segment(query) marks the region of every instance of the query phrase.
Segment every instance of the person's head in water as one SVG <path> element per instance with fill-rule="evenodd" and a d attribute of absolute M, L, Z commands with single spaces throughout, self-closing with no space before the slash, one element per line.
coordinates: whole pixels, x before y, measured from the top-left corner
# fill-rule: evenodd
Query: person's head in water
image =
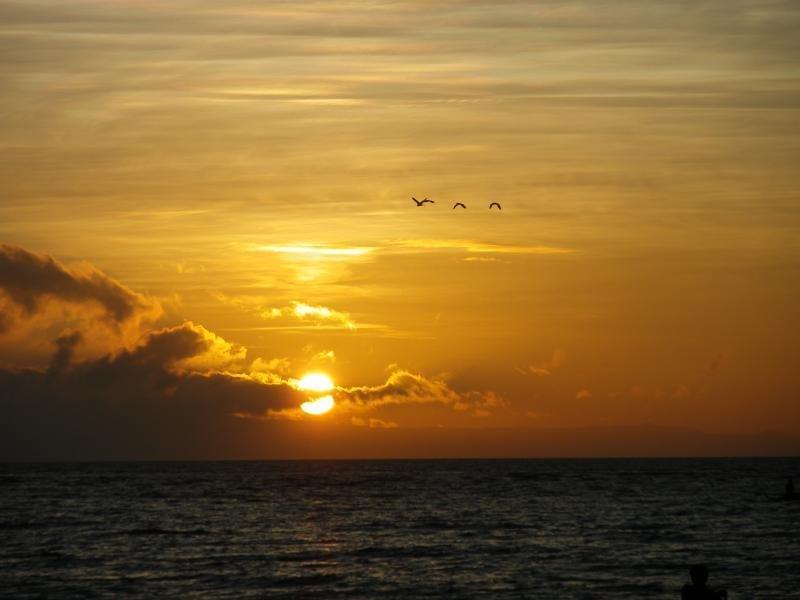
<path fill-rule="evenodd" d="M 700 587 L 705 587 L 707 582 L 709 573 L 706 565 L 701 564 L 699 565 L 695 565 L 690 568 L 690 576 L 692 581 L 695 586 Z"/>

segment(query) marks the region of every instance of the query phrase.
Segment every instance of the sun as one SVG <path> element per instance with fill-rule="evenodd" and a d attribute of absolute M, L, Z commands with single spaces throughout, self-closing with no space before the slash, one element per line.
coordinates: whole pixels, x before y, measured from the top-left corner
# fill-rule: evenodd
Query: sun
<path fill-rule="evenodd" d="M 332 395 L 327 395 L 314 400 L 305 402 L 301 404 L 301 409 L 305 412 L 312 415 L 319 415 L 329 412 L 334 406 L 334 401 Z"/>
<path fill-rule="evenodd" d="M 330 392 L 334 387 L 334 383 L 328 375 L 318 372 L 312 372 L 304 375 L 301 379 L 297 381 L 296 386 L 300 391 L 310 392 L 314 395 Z M 312 415 L 320 415 L 329 412 L 334 406 L 334 401 L 332 395 L 328 394 L 323 396 L 317 397 L 301 404 L 301 410 Z"/>
<path fill-rule="evenodd" d="M 330 377 L 323 373 L 317 372 L 312 372 L 304 375 L 297 383 L 297 387 L 299 390 L 312 392 L 327 392 L 333 389 L 334 385 Z"/>

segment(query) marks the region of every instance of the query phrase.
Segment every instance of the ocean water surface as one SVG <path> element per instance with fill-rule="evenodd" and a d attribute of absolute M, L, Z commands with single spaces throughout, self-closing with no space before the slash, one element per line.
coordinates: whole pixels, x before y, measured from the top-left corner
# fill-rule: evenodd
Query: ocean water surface
<path fill-rule="evenodd" d="M 777 502 L 787 478 L 800 475 L 800 459 L 713 459 L 336 461 L 36 464 L 0 464 L 0 596 L 7 598 L 177 597 L 362 598 L 422 598 L 426 597 L 579 599 L 678 598 L 690 563 L 708 562 L 712 584 L 727 587 L 730 599 L 800 598 L 800 502 Z"/>

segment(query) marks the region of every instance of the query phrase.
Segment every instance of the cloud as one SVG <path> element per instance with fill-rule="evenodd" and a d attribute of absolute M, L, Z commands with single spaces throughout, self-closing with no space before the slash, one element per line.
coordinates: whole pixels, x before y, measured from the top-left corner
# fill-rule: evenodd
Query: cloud
<path fill-rule="evenodd" d="M 216 299 L 246 312 L 257 315 L 266 320 L 281 322 L 274 328 L 283 329 L 301 329 L 310 326 L 317 328 L 328 328 L 353 330 L 361 327 L 374 328 L 379 328 L 380 326 L 368 324 L 364 325 L 356 323 L 348 313 L 320 305 L 315 305 L 295 300 L 286 305 L 279 307 L 273 307 L 265 306 L 263 298 L 247 296 L 229 296 L 219 292 L 212 293 Z"/>
<path fill-rule="evenodd" d="M 464 261 L 469 262 L 479 262 L 483 263 L 496 262 L 507 262 L 494 257 L 470 256 L 463 258 Z"/>
<path fill-rule="evenodd" d="M 398 424 L 392 421 L 388 421 L 374 418 L 365 419 L 360 417 L 353 416 L 350 421 L 352 425 L 359 427 L 363 427 L 387 429 L 397 428 Z"/>
<path fill-rule="evenodd" d="M 319 325 L 332 325 L 349 329 L 356 329 L 357 325 L 350 317 L 348 313 L 338 311 L 324 306 L 316 305 L 312 305 L 297 301 L 293 301 L 289 306 L 278 308 L 270 308 L 262 312 L 261 316 L 266 319 L 271 319 L 288 318 L 313 323 Z"/>
<path fill-rule="evenodd" d="M 550 376 L 554 371 L 563 367 L 566 362 L 566 351 L 557 348 L 549 360 L 543 362 L 529 367 L 530 372 L 538 376 Z"/>
<path fill-rule="evenodd" d="M 151 320 L 161 314 L 160 303 L 133 291 L 88 264 L 68 267 L 49 256 L 4 244 L 0 248 L 0 323 L 3 335 L 0 341 L 0 459 L 135 456 L 180 456 L 197 455 L 206 443 L 212 454 L 225 454 L 225 447 L 236 445 L 244 421 L 255 421 L 269 411 L 295 407 L 306 398 L 273 371 L 282 365 L 263 360 L 245 364 L 247 350 L 190 321 L 171 327 L 151 329 Z M 13 360 L 23 367 L 2 366 L 2 357 L 26 354 L 34 340 L 44 360 Z"/>
<path fill-rule="evenodd" d="M 588 389 L 584 388 L 577 392 L 575 398 L 578 400 L 586 400 L 591 398 L 592 394 Z"/>
<path fill-rule="evenodd" d="M 314 245 L 267 245 L 265 246 L 257 246 L 255 250 L 261 252 L 265 252 L 313 257 L 338 258 L 359 257 L 370 253 L 376 249 L 372 247 L 346 247 Z"/>
<path fill-rule="evenodd" d="M 478 254 L 535 254 L 546 255 L 574 253 L 574 249 L 550 246 L 535 246 L 508 244 L 497 244 L 470 240 L 448 239 L 412 239 L 392 242 L 392 246 L 405 249 L 418 251 L 429 250 L 446 250 L 459 251 Z"/>
<path fill-rule="evenodd" d="M 61 371 L 68 366 L 72 359 L 75 347 L 82 341 L 83 337 L 81 333 L 76 331 L 71 333 L 65 333 L 58 337 L 54 342 L 56 347 L 56 351 L 52 357 L 49 369 L 52 373 Z"/>
<path fill-rule="evenodd" d="M 285 377 L 289 374 L 291 367 L 291 362 L 288 358 L 282 357 L 267 360 L 259 357 L 252 362 L 249 368 L 249 372 L 251 376 L 264 382 L 279 382 L 284 381 Z"/>
<path fill-rule="evenodd" d="M 325 259 L 348 259 L 362 257 L 377 253 L 402 253 L 432 251 L 456 251 L 480 255 L 503 254 L 530 254 L 547 255 L 575 253 L 575 249 L 552 246 L 535 246 L 516 244 L 500 244 L 464 239 L 437 239 L 412 239 L 387 241 L 380 247 L 361 246 L 357 247 L 348 247 L 313 245 L 276 245 L 255 247 L 255 251 L 291 255 L 296 258 Z M 475 262 L 492 262 L 498 260 L 488 256 L 473 256 L 466 259 Z"/>
<path fill-rule="evenodd" d="M 1 335 L 10 329 L 12 325 L 13 321 L 10 314 L 7 313 L 4 303 L 0 300 L 0 335 Z"/>
<path fill-rule="evenodd" d="M 189 325 L 193 330 L 195 334 L 202 338 L 205 345 L 204 351 L 183 360 L 181 366 L 188 369 L 197 371 L 233 367 L 245 361 L 247 350 L 243 347 L 229 342 L 212 332 L 199 325 L 189 324 Z"/>
<path fill-rule="evenodd" d="M 72 361 L 73 350 L 81 341 L 81 333 L 73 332 L 55 339 L 56 351 L 47 370 L 21 369 L 0 369 L 0 457 L 7 459 L 35 456 L 64 457 L 147 455 L 151 446 L 176 456 L 186 456 L 206 447 L 210 454 L 224 453 L 226 444 L 235 444 L 241 422 L 249 417 L 258 418 L 270 411 L 295 407 L 306 397 L 284 382 L 269 383 L 248 374 L 205 368 L 210 365 L 226 363 L 239 357 L 238 352 L 228 352 L 229 345 L 203 327 L 188 322 L 181 325 L 152 332 L 136 347 L 88 361 Z"/>
<path fill-rule="evenodd" d="M 311 363 L 331 363 L 331 364 L 336 362 L 336 356 L 334 350 L 321 350 L 312 356 L 310 360 Z"/>
<path fill-rule="evenodd" d="M 384 384 L 377 386 L 363 386 L 340 389 L 336 397 L 356 407 L 375 407 L 389 404 L 422 403 L 438 403 L 454 405 L 460 401 L 461 397 L 442 380 L 428 379 L 420 375 L 403 370 L 392 372 Z"/>
<path fill-rule="evenodd" d="M 0 248 L 0 291 L 27 316 L 36 313 L 48 299 L 75 304 L 94 304 L 100 307 L 107 318 L 118 323 L 128 320 L 145 311 L 153 310 L 154 302 L 130 290 L 89 265 L 83 265 L 78 268 L 68 268 L 49 256 L 28 251 L 18 246 L 2 244 Z"/>
<path fill-rule="evenodd" d="M 391 373 L 384 384 L 376 386 L 365 386 L 337 389 L 336 396 L 337 405 L 347 412 L 364 412 L 390 405 L 417 404 L 440 404 L 449 406 L 454 410 L 471 412 L 477 416 L 487 416 L 491 410 L 507 406 L 507 402 L 500 396 L 492 392 L 481 392 L 477 391 L 459 392 L 453 389 L 442 379 L 432 379 L 404 370 L 399 370 Z"/>
<path fill-rule="evenodd" d="M 2 244 L 0 248 L 0 365 L 12 363 L 21 366 L 44 367 L 50 359 L 52 340 L 69 331 L 79 331 L 83 339 L 72 349 L 84 358 L 97 357 L 122 347 L 133 347 L 141 337 L 164 313 L 161 302 L 155 299 L 135 292 L 87 263 L 67 266 L 48 255 L 35 253 L 18 246 Z"/>

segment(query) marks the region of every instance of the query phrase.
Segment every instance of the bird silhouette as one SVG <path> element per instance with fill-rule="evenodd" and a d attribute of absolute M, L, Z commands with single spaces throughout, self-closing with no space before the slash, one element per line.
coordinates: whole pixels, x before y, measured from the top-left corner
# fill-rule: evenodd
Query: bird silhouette
<path fill-rule="evenodd" d="M 489 209 L 490 209 L 494 206 L 498 206 L 496 207 L 500 210 L 502 210 L 502 209 L 501 205 L 497 202 L 493 202 L 489 205 Z"/>
<path fill-rule="evenodd" d="M 416 204 L 416 206 L 422 206 L 426 203 L 434 203 L 434 201 L 427 198 L 425 198 L 421 201 L 417 200 L 417 199 L 413 197 L 411 198 Z"/>
<path fill-rule="evenodd" d="M 458 202 L 454 204 L 453 209 L 455 209 L 460 206 L 461 207 L 466 209 L 466 205 L 460 202 Z"/>

